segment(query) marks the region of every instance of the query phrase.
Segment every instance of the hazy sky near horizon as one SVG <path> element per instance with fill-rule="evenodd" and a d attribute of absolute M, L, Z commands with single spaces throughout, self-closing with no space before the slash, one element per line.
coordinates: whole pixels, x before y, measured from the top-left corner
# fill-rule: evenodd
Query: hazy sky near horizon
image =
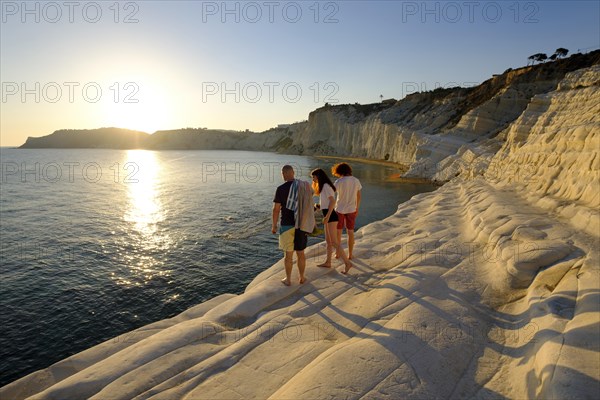
<path fill-rule="evenodd" d="M 81 1 L 2 1 L 1 5 L 0 70 L 2 93 L 0 116 L 0 146 L 22 145 L 28 136 L 43 136 L 62 128 L 83 129 L 113 126 L 145 131 L 197 127 L 260 131 L 282 124 L 305 120 L 309 112 L 328 102 L 334 104 L 379 102 L 380 96 L 399 99 L 413 92 L 453 86 L 473 86 L 507 69 L 527 65 L 527 57 L 539 51 L 551 55 L 560 46 L 573 52 L 594 50 L 600 46 L 600 1 L 249 1 Z"/>

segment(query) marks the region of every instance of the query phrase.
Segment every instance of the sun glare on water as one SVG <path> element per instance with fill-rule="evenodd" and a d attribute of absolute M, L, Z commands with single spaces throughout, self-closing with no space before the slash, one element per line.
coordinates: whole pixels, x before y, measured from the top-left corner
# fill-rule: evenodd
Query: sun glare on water
<path fill-rule="evenodd" d="M 127 160 L 125 165 L 129 172 L 129 175 L 126 182 L 130 201 L 130 205 L 125 216 L 126 221 L 133 223 L 139 233 L 151 235 L 156 231 L 156 224 L 164 219 L 164 214 L 158 190 L 159 170 L 159 163 L 154 152 L 143 150 L 131 150 L 127 152 Z"/>
<path fill-rule="evenodd" d="M 128 150 L 124 165 L 127 172 L 127 177 L 124 182 L 127 187 L 128 204 L 123 218 L 129 225 L 128 233 L 123 237 L 123 246 L 131 250 L 122 252 L 123 261 L 128 267 L 128 271 L 124 273 L 114 273 L 113 278 L 117 284 L 125 286 L 138 286 L 146 284 L 155 278 L 168 276 L 169 271 L 155 254 L 169 250 L 172 243 L 170 236 L 159 228 L 160 223 L 166 219 L 166 212 L 161 196 L 161 165 L 160 161 L 154 152 L 145 150 Z"/>

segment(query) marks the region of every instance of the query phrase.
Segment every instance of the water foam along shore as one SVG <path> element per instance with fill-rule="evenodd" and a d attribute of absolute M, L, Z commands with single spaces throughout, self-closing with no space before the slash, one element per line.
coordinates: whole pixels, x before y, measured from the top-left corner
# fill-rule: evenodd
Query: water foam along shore
<path fill-rule="evenodd" d="M 595 398 L 600 389 L 600 187 L 600 70 L 598 66 L 568 74 L 557 91 L 536 97 L 521 116 L 506 129 L 506 141 L 483 176 L 469 177 L 468 171 L 434 192 L 418 195 L 400 206 L 394 215 L 357 231 L 355 267 L 348 276 L 315 266 L 324 257 L 322 244 L 308 248 L 307 284 L 285 287 L 279 282 L 284 267 L 280 261 L 256 277 L 242 295 L 223 295 L 195 307 L 174 318 L 158 322 L 106 342 L 1 388 L 0 398 L 68 399 L 325 398 Z"/>

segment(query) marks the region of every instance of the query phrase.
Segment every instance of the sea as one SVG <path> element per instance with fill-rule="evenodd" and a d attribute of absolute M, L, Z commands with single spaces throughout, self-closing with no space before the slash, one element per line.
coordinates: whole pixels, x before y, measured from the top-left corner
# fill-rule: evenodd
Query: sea
<path fill-rule="evenodd" d="M 287 163 L 295 168 L 297 178 L 310 181 L 310 170 L 319 167 L 329 171 L 338 160 L 245 151 L 160 151 L 92 149 L 21 149 L 0 147 L 0 387 L 8 383 L 116 336 L 153 322 L 174 316 L 190 307 L 223 293 L 241 293 L 253 278 L 279 260 L 283 255 L 277 248 L 277 237 L 270 232 L 272 202 L 276 187 L 282 183 L 280 168 Z M 363 184 L 361 210 L 357 220 L 357 228 L 393 214 L 399 205 L 416 194 L 436 190 L 434 185 L 401 183 L 389 178 L 399 172 L 389 166 L 351 162 L 355 175 Z M 320 236 L 310 238 L 309 245 L 324 241 Z"/>

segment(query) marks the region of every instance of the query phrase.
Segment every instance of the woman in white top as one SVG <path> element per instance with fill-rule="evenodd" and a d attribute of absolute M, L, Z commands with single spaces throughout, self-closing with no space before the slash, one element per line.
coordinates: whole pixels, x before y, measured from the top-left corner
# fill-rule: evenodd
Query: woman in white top
<path fill-rule="evenodd" d="M 343 259 L 345 266 L 343 273 L 347 273 L 352 266 L 349 260 L 341 246 L 337 236 L 338 215 L 334 209 L 336 205 L 335 196 L 335 187 L 323 169 L 317 168 L 311 172 L 313 182 L 312 184 L 315 194 L 319 195 L 319 207 L 323 214 L 323 219 L 327 248 L 327 256 L 326 261 L 317 266 L 331 268 L 332 255 L 334 251 Z"/>

